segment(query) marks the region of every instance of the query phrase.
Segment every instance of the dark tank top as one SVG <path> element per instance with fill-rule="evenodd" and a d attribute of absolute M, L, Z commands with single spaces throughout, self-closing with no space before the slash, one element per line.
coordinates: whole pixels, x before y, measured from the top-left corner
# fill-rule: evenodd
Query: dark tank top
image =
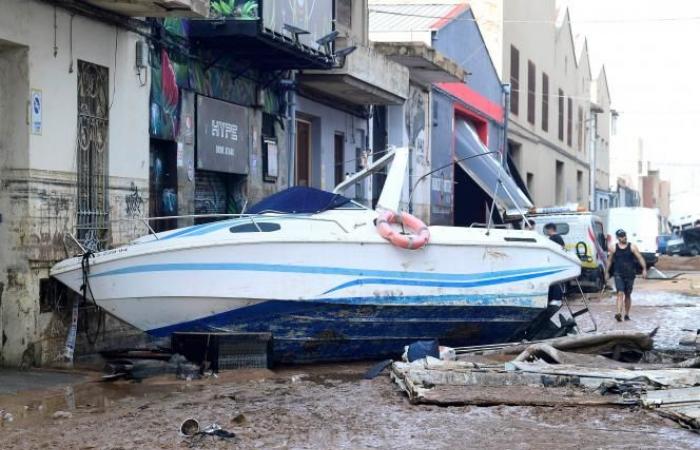
<path fill-rule="evenodd" d="M 631 250 L 631 244 L 628 244 L 625 248 L 621 248 L 617 243 L 613 261 L 615 274 L 624 277 L 633 277 L 636 275 L 635 264 L 636 259 Z"/>

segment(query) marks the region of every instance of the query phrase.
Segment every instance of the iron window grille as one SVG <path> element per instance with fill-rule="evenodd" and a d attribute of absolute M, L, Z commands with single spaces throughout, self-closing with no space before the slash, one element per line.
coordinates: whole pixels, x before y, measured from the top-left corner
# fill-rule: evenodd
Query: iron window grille
<path fill-rule="evenodd" d="M 109 226 L 108 191 L 108 136 L 109 122 L 108 87 L 109 83 L 108 68 L 78 60 L 78 73 L 77 162 L 77 213 L 76 230 L 77 238 L 85 248 L 94 251 L 106 249 Z"/>

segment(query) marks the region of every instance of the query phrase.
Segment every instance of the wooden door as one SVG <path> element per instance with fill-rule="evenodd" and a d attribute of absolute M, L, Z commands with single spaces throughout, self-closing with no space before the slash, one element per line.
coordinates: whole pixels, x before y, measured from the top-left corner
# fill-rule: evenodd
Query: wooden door
<path fill-rule="evenodd" d="M 295 180 L 295 184 L 299 186 L 311 186 L 311 125 L 309 122 L 301 120 L 296 120 L 296 137 Z"/>

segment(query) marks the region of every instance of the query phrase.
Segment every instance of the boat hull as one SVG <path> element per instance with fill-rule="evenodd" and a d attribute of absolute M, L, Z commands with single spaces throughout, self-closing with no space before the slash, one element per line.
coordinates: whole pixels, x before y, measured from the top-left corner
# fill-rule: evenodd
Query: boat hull
<path fill-rule="evenodd" d="M 166 247 L 170 240 L 137 245 L 95 255 L 90 261 L 89 295 L 110 314 L 154 336 L 163 338 L 176 331 L 272 332 L 276 362 L 303 362 L 379 358 L 400 354 L 404 345 L 420 339 L 437 339 L 444 345 L 480 345 L 519 339 L 523 330 L 548 307 L 547 294 L 550 284 L 578 276 L 581 268 L 548 241 L 540 243 L 531 237 L 524 243 L 511 244 L 496 232 L 479 238 L 489 244 L 446 245 L 437 241 L 417 252 L 395 248 L 369 234 L 356 241 L 300 242 L 247 242 L 203 244 L 181 238 L 171 240 L 179 247 Z M 77 262 L 56 267 L 52 275 L 77 291 L 84 279 Z M 478 231 L 463 231 L 468 236 Z"/>
<path fill-rule="evenodd" d="M 441 345 L 454 346 L 478 345 L 512 341 L 521 339 L 526 328 L 544 309 L 509 306 L 420 306 L 330 304 L 322 302 L 268 301 L 204 318 L 148 331 L 155 338 L 168 336 L 174 332 L 182 331 L 215 332 L 271 332 L 273 336 L 273 360 L 278 363 L 305 363 L 325 361 L 343 361 L 397 357 L 403 350 L 404 346 L 419 340 L 437 339 Z"/>

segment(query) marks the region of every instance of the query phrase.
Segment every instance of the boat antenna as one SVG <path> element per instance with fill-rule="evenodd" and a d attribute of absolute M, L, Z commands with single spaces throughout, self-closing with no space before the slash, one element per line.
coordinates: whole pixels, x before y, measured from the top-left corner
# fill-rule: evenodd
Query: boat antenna
<path fill-rule="evenodd" d="M 457 159 L 430 171 L 418 178 L 410 190 L 408 202 L 409 206 L 411 205 L 412 199 L 413 194 L 418 184 L 424 180 L 427 177 L 438 171 L 442 170 L 451 166 L 454 164 L 474 158 L 486 155 L 501 153 L 498 151 L 490 151 L 486 152 Z"/>

